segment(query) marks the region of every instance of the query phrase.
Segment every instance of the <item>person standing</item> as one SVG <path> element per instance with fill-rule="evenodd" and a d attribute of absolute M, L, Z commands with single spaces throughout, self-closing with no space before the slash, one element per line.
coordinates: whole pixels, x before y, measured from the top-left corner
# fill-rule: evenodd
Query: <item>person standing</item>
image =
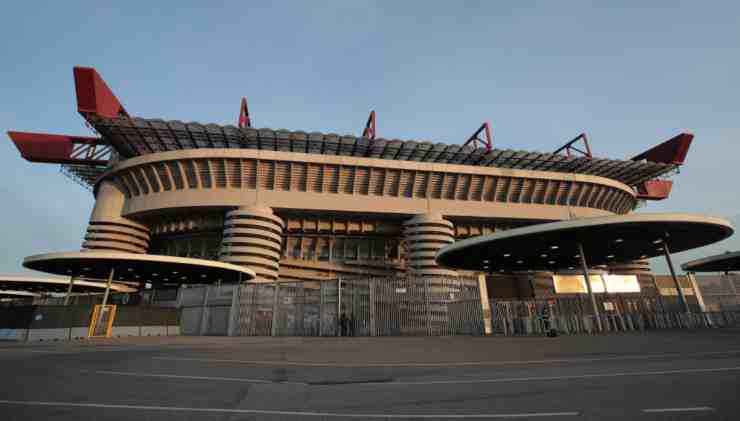
<path fill-rule="evenodd" d="M 339 323 L 340 321 L 340 335 L 343 336 L 347 336 L 347 328 L 348 320 L 345 312 L 342 312 L 340 318 Z"/>

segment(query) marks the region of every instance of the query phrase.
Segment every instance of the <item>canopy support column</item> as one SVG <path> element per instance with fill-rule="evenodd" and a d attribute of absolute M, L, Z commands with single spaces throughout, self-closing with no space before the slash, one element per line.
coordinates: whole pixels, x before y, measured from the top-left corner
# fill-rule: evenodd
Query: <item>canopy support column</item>
<path fill-rule="evenodd" d="M 590 301 L 592 306 L 593 314 L 595 319 L 597 330 L 598 332 L 602 332 L 602 325 L 597 304 L 593 293 L 590 281 L 589 276 L 588 268 L 582 243 L 578 242 L 579 251 L 579 255 L 583 273 Z"/>
<path fill-rule="evenodd" d="M 667 262 L 674 284 L 677 290 L 680 301 L 683 308 L 686 313 L 690 313 L 691 312 L 689 307 L 685 296 L 681 288 L 677 277 L 674 268 L 672 261 L 668 244 L 665 238 L 662 243 L 663 252 Z"/>
<path fill-rule="evenodd" d="M 75 277 L 71 275 L 69 284 L 65 297 L 64 302 L 64 306 L 67 306 L 69 303 L 75 279 Z"/>
<path fill-rule="evenodd" d="M 115 268 L 111 268 L 107 281 L 106 287 L 102 303 L 102 306 L 106 306 L 107 304 L 108 299 L 111 286 L 113 278 L 115 274 Z"/>

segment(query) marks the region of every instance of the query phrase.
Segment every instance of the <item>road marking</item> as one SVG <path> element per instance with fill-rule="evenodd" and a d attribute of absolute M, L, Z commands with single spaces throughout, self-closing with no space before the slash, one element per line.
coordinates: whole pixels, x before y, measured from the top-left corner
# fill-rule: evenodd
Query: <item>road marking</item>
<path fill-rule="evenodd" d="M 641 412 L 650 413 L 678 412 L 685 412 L 708 411 L 713 411 L 714 409 L 710 407 L 690 407 L 686 408 L 662 408 L 646 409 L 642 409 Z"/>
<path fill-rule="evenodd" d="M 446 384 L 465 384 L 488 383 L 522 382 L 531 381 L 554 380 L 587 379 L 591 378 L 641 376 L 678 374 L 699 373 L 734 371 L 740 371 L 740 367 L 724 367 L 722 368 L 694 369 L 676 370 L 652 371 L 617 373 L 589 374 L 579 375 L 527 377 L 487 379 L 455 380 L 409 381 L 403 381 L 383 383 L 363 384 L 363 386 L 383 386 L 388 385 L 392 386 L 401 385 L 423 385 Z"/>
<path fill-rule="evenodd" d="M 11 405 L 61 407 L 95 408 L 106 409 L 120 409 L 154 411 L 189 412 L 275 415 L 305 417 L 329 417 L 352 418 L 416 419 L 488 419 L 493 418 L 497 419 L 516 418 L 551 417 L 578 416 L 579 412 L 551 412 L 529 413 L 495 414 L 425 414 L 373 414 L 318 412 L 246 409 L 182 407 L 129 405 L 94 403 L 62 402 L 34 401 L 0 400 L 0 404 Z"/>
<path fill-rule="evenodd" d="M 719 372 L 740 371 L 740 367 L 723 367 L 721 368 L 693 369 L 613 373 L 554 376 L 522 377 L 487 379 L 463 379 L 416 381 L 361 382 L 343 382 L 336 384 L 319 384 L 302 382 L 276 381 L 257 379 L 229 377 L 196 376 L 130 372 L 108 371 L 90 371 L 97 374 L 143 377 L 166 378 L 188 380 L 217 381 L 270 384 L 286 384 L 304 386 L 367 386 L 372 387 L 418 385 L 501 383 L 516 382 L 566 380 L 618 377 L 670 375 L 675 374 L 689 374 Z"/>
<path fill-rule="evenodd" d="M 92 371 L 97 374 L 114 375 L 124 376 L 141 377 L 168 378 L 176 379 L 193 380 L 224 381 L 252 383 L 267 383 L 298 384 L 303 385 L 306 383 L 281 382 L 259 379 L 228 377 L 199 376 L 185 375 L 175 375 L 150 373 L 130 372 L 108 371 Z"/>
<path fill-rule="evenodd" d="M 0 351 L 13 352 L 13 351 L 26 353 L 24 352 L 35 353 L 47 353 L 60 354 L 64 353 L 62 351 L 40 350 L 32 350 L 21 348 L 14 349 L 12 348 L 1 348 Z"/>
<path fill-rule="evenodd" d="M 337 363 L 325 362 L 302 362 L 296 361 L 262 360 L 219 359 L 203 358 L 173 357 L 151 357 L 156 360 L 187 361 L 222 363 L 232 363 L 256 365 L 279 366 L 333 367 L 344 367 L 348 368 L 359 367 L 441 367 L 519 365 L 557 363 L 572 363 L 629 360 L 656 359 L 670 357 L 687 357 L 740 354 L 740 350 L 708 352 L 682 354 L 675 353 L 593 358 L 526 360 L 492 361 L 464 362 L 434 363 L 394 362 Z"/>

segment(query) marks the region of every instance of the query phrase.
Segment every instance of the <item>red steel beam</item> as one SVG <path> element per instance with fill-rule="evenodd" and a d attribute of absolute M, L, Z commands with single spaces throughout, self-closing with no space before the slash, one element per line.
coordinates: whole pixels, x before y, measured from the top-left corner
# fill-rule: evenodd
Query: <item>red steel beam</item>
<path fill-rule="evenodd" d="M 492 149 L 492 136 L 490 126 L 488 122 L 484 122 L 466 141 L 463 145 L 463 148 L 472 142 L 474 147 L 478 148 L 481 142 L 488 152 Z M 481 132 L 485 132 L 485 139 L 480 139 Z"/>
<path fill-rule="evenodd" d="M 249 113 L 247 100 L 246 97 L 243 97 L 241 103 L 240 111 L 238 119 L 238 128 L 244 128 L 251 127 L 251 121 Z"/>
<path fill-rule="evenodd" d="M 649 180 L 637 186 L 637 199 L 654 200 L 661 200 L 665 199 L 669 196 L 672 189 L 673 182 L 669 180 Z"/>
<path fill-rule="evenodd" d="M 84 67 L 74 67 L 73 72 L 74 76 L 78 111 L 83 117 L 87 118 L 95 115 L 109 118 L 122 117 L 131 117 L 126 110 L 94 68 Z"/>
<path fill-rule="evenodd" d="M 589 158 L 592 158 L 592 154 L 589 142 L 587 137 L 585 133 L 582 133 L 555 151 L 554 150 L 553 154 L 557 154 L 562 151 L 565 150 L 567 156 L 570 157 L 573 150 Z M 581 150 L 573 145 L 578 141 L 582 141 L 586 150 Z"/>
<path fill-rule="evenodd" d="M 374 140 L 376 136 L 376 114 L 374 110 L 370 112 L 369 117 L 367 121 L 364 129 L 362 133 L 362 137 L 366 137 L 370 139 L 370 140 Z"/>
<path fill-rule="evenodd" d="M 110 146 L 104 143 L 100 138 L 24 132 L 9 131 L 8 135 L 14 143 L 23 158 L 31 162 L 44 163 L 102 165 L 106 165 L 108 161 L 107 157 L 111 151 Z"/>
<path fill-rule="evenodd" d="M 688 133 L 682 133 L 632 158 L 632 161 L 643 160 L 660 163 L 667 163 L 677 165 L 683 165 L 693 139 L 695 135 Z"/>

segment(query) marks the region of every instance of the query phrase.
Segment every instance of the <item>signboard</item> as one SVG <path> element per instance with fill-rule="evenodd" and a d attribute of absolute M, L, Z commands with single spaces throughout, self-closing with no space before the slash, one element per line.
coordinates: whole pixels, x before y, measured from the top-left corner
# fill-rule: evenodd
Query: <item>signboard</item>
<path fill-rule="evenodd" d="M 407 289 L 405 288 L 396 288 L 395 292 L 398 294 L 405 294 L 407 291 Z"/>
<path fill-rule="evenodd" d="M 593 293 L 623 293 L 640 292 L 640 286 L 636 275 L 617 275 L 607 274 L 605 275 L 589 275 L 589 279 Z M 576 294 L 587 293 L 587 289 L 583 275 L 553 275 L 553 280 L 556 293 L 561 294 Z"/>

